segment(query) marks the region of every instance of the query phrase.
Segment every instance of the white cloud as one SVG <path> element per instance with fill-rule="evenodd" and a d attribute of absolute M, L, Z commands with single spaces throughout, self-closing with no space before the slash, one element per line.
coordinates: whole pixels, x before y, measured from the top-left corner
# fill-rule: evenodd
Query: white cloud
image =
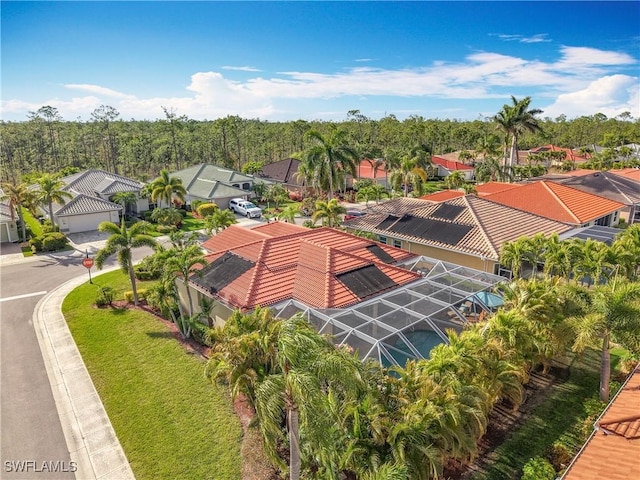
<path fill-rule="evenodd" d="M 522 35 L 514 34 L 498 34 L 497 36 L 501 39 L 507 41 L 516 41 L 522 43 L 533 43 L 550 42 L 551 40 L 547 38 L 547 33 L 540 33 L 542 34 L 537 34 L 527 37 Z"/>
<path fill-rule="evenodd" d="M 121 98 L 125 99 L 130 98 L 135 98 L 134 96 L 119 92 L 111 89 L 96 85 L 86 84 L 67 84 L 63 86 L 68 89 L 76 90 L 80 90 L 84 91 L 98 95 L 116 98 Z"/>
<path fill-rule="evenodd" d="M 640 86 L 638 82 L 638 78 L 625 75 L 613 75 L 600 78 L 592 82 L 584 89 L 569 93 L 559 95 L 554 103 L 544 108 L 544 115 L 553 118 L 563 114 L 570 118 L 597 113 L 602 113 L 610 117 L 614 117 L 626 111 L 630 112 L 632 116 L 636 118 L 640 117 Z"/>
<path fill-rule="evenodd" d="M 545 110 L 545 115 L 555 116 L 561 113 L 570 116 L 623 109 L 637 116 L 638 106 L 630 104 L 638 96 L 637 78 L 621 74 L 620 70 L 638 61 L 627 54 L 590 48 L 562 46 L 557 61 L 547 62 L 490 52 L 474 52 L 460 62 L 435 61 L 430 65 L 418 68 L 396 70 L 361 66 L 332 73 L 301 71 L 278 72 L 269 78 L 256 76 L 240 81 L 227 78 L 220 72 L 198 72 L 192 75 L 188 86 L 171 97 L 141 98 L 103 86 L 78 83 L 65 85 L 66 89 L 88 92 L 88 96 L 61 100 L 56 98 L 36 103 L 14 99 L 2 102 L 3 115 L 16 115 L 48 104 L 57 107 L 64 118 L 87 117 L 99 104 L 109 104 L 117 108 L 123 118 L 161 118 L 163 105 L 192 118 L 215 118 L 232 114 L 250 118 L 274 118 L 284 111 L 314 102 L 347 97 L 351 99 L 389 99 L 388 111 L 394 114 L 392 98 L 449 99 L 465 101 L 508 98 L 510 93 L 521 92 L 536 99 L 547 98 L 552 102 Z M 225 70 L 259 71 L 248 66 L 230 67 Z M 310 112 L 296 111 L 296 117 L 303 117 Z M 333 109 L 338 106 L 326 104 Z"/>
<path fill-rule="evenodd" d="M 261 70 L 257 68 L 248 66 L 222 66 L 221 69 L 226 70 L 240 71 L 251 72 L 260 72 Z"/>

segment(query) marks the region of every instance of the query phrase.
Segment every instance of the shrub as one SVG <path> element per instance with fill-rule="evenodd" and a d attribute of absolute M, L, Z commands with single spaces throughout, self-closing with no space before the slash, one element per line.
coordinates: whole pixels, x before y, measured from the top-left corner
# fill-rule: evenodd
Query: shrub
<path fill-rule="evenodd" d="M 57 251 L 66 248 L 68 241 L 65 235 L 59 232 L 49 232 L 29 240 L 29 244 L 34 253 L 44 251 Z"/>
<path fill-rule="evenodd" d="M 556 473 L 552 465 L 545 459 L 541 457 L 534 457 L 525 464 L 523 468 L 523 474 L 520 480 L 555 480 Z"/>
<path fill-rule="evenodd" d="M 206 325 L 200 322 L 194 322 L 192 326 L 192 334 L 194 339 L 199 343 L 203 345 L 211 347 L 213 344 L 211 340 L 211 337 L 209 333 L 209 329 L 208 325 Z"/>
<path fill-rule="evenodd" d="M 53 226 L 52 222 L 48 219 L 47 219 L 43 222 L 42 229 L 43 234 L 51 233 L 55 231 L 56 231 L 56 227 Z"/>
<path fill-rule="evenodd" d="M 565 445 L 559 442 L 554 442 L 548 449 L 546 457 L 552 465 L 555 471 L 560 471 L 564 469 L 568 466 L 571 461 L 573 457 L 571 450 Z"/>
<path fill-rule="evenodd" d="M 124 292 L 124 296 L 125 300 L 129 303 L 132 303 L 134 300 L 133 296 L 133 292 L 131 289 L 130 291 L 126 291 Z M 140 300 L 144 300 L 146 299 L 147 291 L 146 289 L 138 289 L 137 292 L 139 301 Z"/>
<path fill-rule="evenodd" d="M 214 203 L 203 203 L 197 208 L 197 212 L 200 217 L 205 218 L 211 215 L 220 208 Z"/>
<path fill-rule="evenodd" d="M 63 233 L 57 232 L 50 232 L 52 233 L 45 234 L 42 243 L 42 247 L 44 251 L 57 251 L 66 248 L 68 241 L 66 237 Z"/>
<path fill-rule="evenodd" d="M 303 200 L 303 196 L 302 192 L 298 191 L 291 191 L 290 193 L 289 191 L 289 196 L 290 200 L 297 202 L 301 202 Z"/>
<path fill-rule="evenodd" d="M 205 203 L 204 201 L 199 200 L 195 200 L 190 203 L 192 213 L 193 212 L 197 212 L 199 206 Z"/>
<path fill-rule="evenodd" d="M 302 224 L 303 227 L 310 228 L 314 228 L 315 226 L 314 222 L 311 220 L 304 220 Z"/>
<path fill-rule="evenodd" d="M 148 210 L 140 212 L 140 216 L 143 220 L 148 221 L 152 221 L 151 218 L 152 213 L 153 215 L 153 211 L 151 210 Z"/>
<path fill-rule="evenodd" d="M 158 225 L 155 230 L 159 233 L 168 234 L 172 232 L 177 230 L 178 227 L 174 225 Z"/>
<path fill-rule="evenodd" d="M 112 305 L 113 300 L 114 296 L 114 292 L 111 287 L 105 286 L 107 287 L 99 287 L 96 298 L 95 302 L 97 307 L 103 307 Z"/>

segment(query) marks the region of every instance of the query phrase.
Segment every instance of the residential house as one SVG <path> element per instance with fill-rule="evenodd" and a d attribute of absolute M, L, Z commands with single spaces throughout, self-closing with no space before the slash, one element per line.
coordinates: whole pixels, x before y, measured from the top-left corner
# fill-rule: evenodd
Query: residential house
<path fill-rule="evenodd" d="M 376 206 L 371 208 L 367 215 L 346 221 L 343 225 L 350 231 L 358 230 L 376 234 L 381 243 L 408 250 L 413 253 L 468 267 L 485 272 L 500 273 L 499 258 L 504 242 L 513 241 L 522 236 L 531 236 L 537 233 L 551 234 L 564 232 L 573 228 L 568 224 L 504 205 L 473 195 L 466 195 L 439 203 L 422 200 L 423 204 L 409 209 L 402 205 L 406 199 L 395 199 L 384 203 L 380 209 Z"/>
<path fill-rule="evenodd" d="M 0 201 L 0 243 L 13 242 L 17 242 L 19 239 L 19 235 L 17 225 L 17 214 L 10 205 L 8 200 Z M 0 189 L 0 196 L 4 195 L 2 189 Z"/>
<path fill-rule="evenodd" d="M 444 190 L 429 194 L 419 197 L 419 199 L 438 203 L 456 198 L 465 196 L 465 192 L 460 190 Z"/>
<path fill-rule="evenodd" d="M 593 194 L 624 204 L 625 208 L 621 211 L 620 218 L 624 220 L 628 223 L 640 222 L 640 179 L 637 181 L 623 175 L 618 175 L 611 171 L 577 170 L 563 174 L 553 174 L 545 175 L 541 178 L 575 188 L 584 192 Z"/>
<path fill-rule="evenodd" d="M 375 159 L 363 159 L 356 165 L 356 173 L 357 179 L 369 179 L 376 183 L 380 184 L 386 187 L 389 187 L 388 178 L 388 173 L 386 169 L 386 164 L 382 158 L 377 158 Z"/>
<path fill-rule="evenodd" d="M 241 198 L 248 199 L 254 196 L 252 189 L 256 182 L 271 183 L 270 181 L 211 164 L 202 163 L 171 173 L 170 175 L 181 179 L 187 194 L 185 198 L 187 205 L 194 201 L 199 201 L 215 203 L 221 208 L 228 208 L 231 198 Z"/>
<path fill-rule="evenodd" d="M 270 307 L 278 318 L 286 318 L 299 313 L 322 334 L 331 335 L 335 344 L 348 345 L 363 359 L 372 357 L 385 365 L 404 365 L 408 359 L 427 358 L 433 346 L 447 342 L 446 328 L 460 330 L 467 324 L 481 318 L 499 298 L 489 292 L 502 278 L 414 254 L 330 228 L 309 229 L 282 222 L 274 222 L 249 229 L 233 225 L 202 244 L 211 254 L 207 256 L 210 263 L 191 277 L 189 283 L 196 305 L 203 297 L 213 301 L 212 318 L 217 325 L 222 324 L 236 308 L 246 312 L 257 306 Z M 184 286 L 178 281 L 182 305 L 186 306 Z"/>
<path fill-rule="evenodd" d="M 545 162 L 546 166 L 561 166 L 566 160 L 574 164 L 581 164 L 587 162 L 591 157 L 589 153 L 582 153 L 573 149 L 560 147 L 550 144 L 531 149 L 528 153 L 535 154 L 541 154 L 543 155 L 548 152 L 564 152 L 564 157 L 561 159 L 551 159 L 547 162 Z"/>
<path fill-rule="evenodd" d="M 460 171 L 466 181 L 473 181 L 475 170 L 473 166 L 456 161 L 443 158 L 439 156 L 432 156 L 431 159 L 432 164 L 437 168 L 437 177 L 446 177 L 455 171 Z"/>
<path fill-rule="evenodd" d="M 561 477 L 562 480 L 628 480 L 640 478 L 640 366 L 637 366 L 595 423 L 593 432 L 585 444 Z"/>
<path fill-rule="evenodd" d="M 576 226 L 587 226 L 592 225 L 613 226 L 617 225 L 622 213 L 626 208 L 624 204 L 595 194 L 585 192 L 570 186 L 545 180 L 524 184 L 512 184 L 517 186 L 481 196 L 483 198 L 517 209 L 545 217 L 557 221 Z"/>
<path fill-rule="evenodd" d="M 64 185 L 62 189 L 72 195 L 72 199 L 66 201 L 65 205 L 53 204 L 53 211 L 56 222 L 63 233 L 76 233 L 96 230 L 99 224 L 104 221 L 119 223 L 120 217 L 123 207 L 110 200 L 116 194 L 120 192 L 133 192 L 136 196 L 136 203 L 128 207 L 131 213 L 139 213 L 149 209 L 148 199 L 142 197 L 141 192 L 144 184 L 135 180 L 116 174 L 97 169 L 91 169 L 60 178 Z M 42 211 L 46 216 L 49 212 L 47 206 L 41 206 Z M 38 188 L 36 184 L 33 188 Z"/>
<path fill-rule="evenodd" d="M 258 178 L 263 178 L 273 182 L 281 183 L 290 191 L 300 190 L 304 185 L 303 179 L 299 178 L 298 171 L 300 161 L 294 158 L 287 158 L 282 160 L 274 162 L 264 165 L 261 172 L 258 176 Z"/>
<path fill-rule="evenodd" d="M 637 182 L 640 182 L 640 168 L 626 168 L 624 169 L 618 169 L 610 170 L 609 172 L 615 175 L 621 176 L 627 178 L 629 178 Z"/>

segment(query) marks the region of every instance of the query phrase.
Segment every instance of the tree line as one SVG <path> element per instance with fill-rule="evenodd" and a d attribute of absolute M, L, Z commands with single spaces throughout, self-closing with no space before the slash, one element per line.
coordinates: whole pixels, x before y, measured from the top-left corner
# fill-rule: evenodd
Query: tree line
<path fill-rule="evenodd" d="M 18 182 L 22 175 L 32 172 L 62 172 L 70 168 L 98 168 L 145 181 L 156 176 L 161 169 L 178 170 L 197 163 L 204 162 L 241 170 L 246 163 L 255 161 L 269 163 L 289 157 L 308 148 L 311 138 L 304 135 L 312 129 L 327 137 L 335 127 L 344 132 L 346 142 L 355 150 L 360 158 L 382 158 L 393 152 L 417 146 L 433 155 L 462 150 L 475 150 L 493 136 L 505 143 L 497 123 L 510 119 L 492 117 L 469 121 L 427 118 L 416 115 L 400 121 L 393 113 L 380 119 L 368 118 L 357 110 L 348 111 L 343 122 L 297 120 L 286 122 L 274 122 L 230 116 L 213 120 L 198 121 L 164 108 L 165 117 L 154 121 L 124 120 L 113 106 L 103 105 L 93 111 L 89 121 L 64 119 L 55 107 L 44 106 L 33 112 L 22 122 L 0 122 L 0 154 L 3 181 Z M 519 132 L 517 147 L 524 149 L 551 143 L 562 147 L 578 148 L 595 144 L 612 147 L 640 141 L 639 120 L 626 113 L 614 118 L 599 114 L 569 120 L 564 117 L 539 119 L 540 130 Z"/>

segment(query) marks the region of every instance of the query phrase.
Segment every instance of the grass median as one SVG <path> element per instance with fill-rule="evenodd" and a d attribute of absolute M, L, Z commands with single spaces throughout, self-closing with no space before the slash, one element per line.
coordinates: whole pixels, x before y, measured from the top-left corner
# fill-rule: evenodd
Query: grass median
<path fill-rule="evenodd" d="M 83 284 L 68 295 L 63 304 L 63 312 L 73 336 L 137 479 L 239 479 L 241 468 L 240 454 L 241 428 L 225 388 L 213 385 L 204 378 L 202 359 L 186 351 L 174 337 L 170 329 L 151 314 L 137 309 L 94 308 L 97 286 L 109 286 L 115 289 L 116 298 L 122 298 L 124 291 L 130 289 L 127 277 L 118 270 L 96 277 L 93 285 Z M 139 288 L 146 288 L 142 281 Z"/>

